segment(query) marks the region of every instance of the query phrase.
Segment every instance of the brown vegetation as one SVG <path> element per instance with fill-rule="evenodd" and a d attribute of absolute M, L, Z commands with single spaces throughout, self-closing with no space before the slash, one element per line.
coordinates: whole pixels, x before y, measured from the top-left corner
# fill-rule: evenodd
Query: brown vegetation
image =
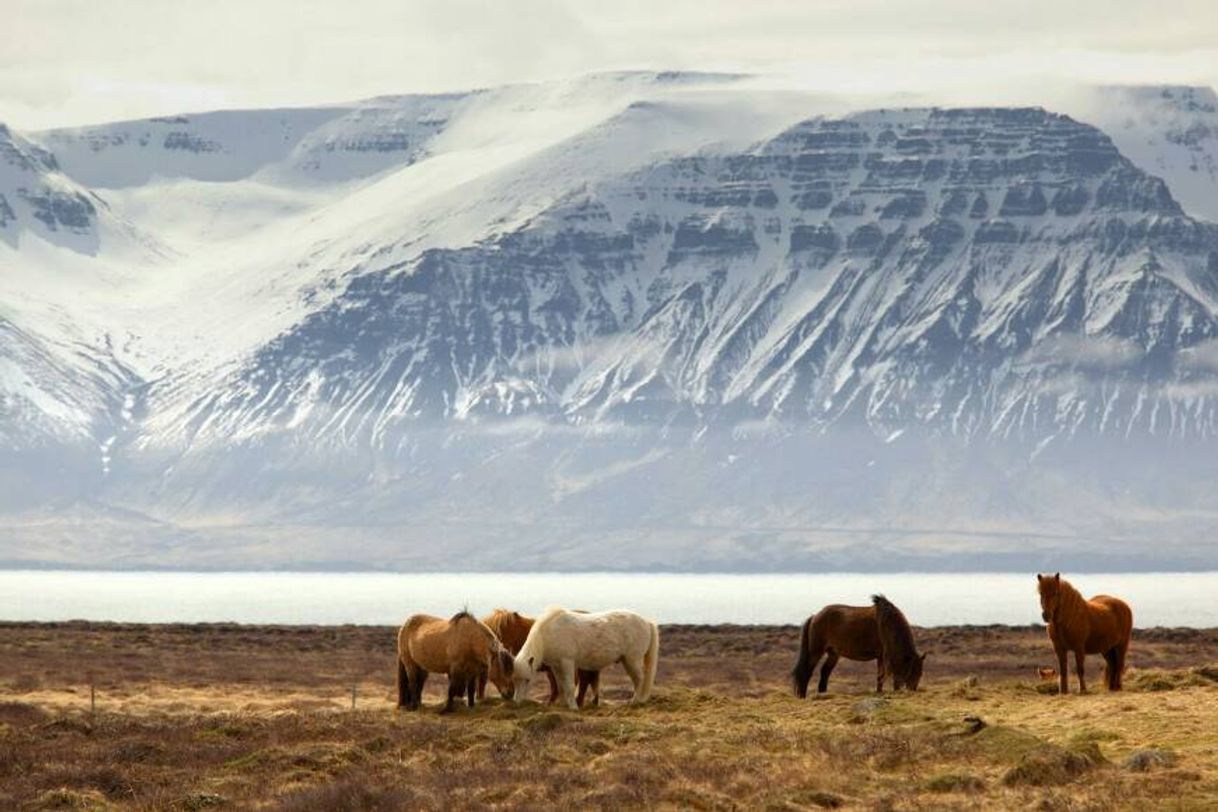
<path fill-rule="evenodd" d="M 874 696 L 874 665 L 842 662 L 826 697 L 801 701 L 791 697 L 789 675 L 798 643 L 798 627 L 665 627 L 656 696 L 646 706 L 625 706 L 630 684 L 619 668 L 603 673 L 603 706 L 577 713 L 536 704 L 517 708 L 496 699 L 442 718 L 443 684 L 427 694 L 423 714 L 394 714 L 394 629 L 151 625 L 77 624 L 0 624 L 0 808 L 384 810 L 470 807 L 876 809 L 1010 808 L 1014 809 L 1215 808 L 1218 791 L 1218 667 L 1218 630 L 1136 631 L 1124 693 L 1060 697 L 1041 693 L 1036 669 L 1054 661 L 1043 628 L 964 627 L 916 630 L 919 649 L 931 652 L 920 692 Z M 96 686 L 97 711 L 90 714 L 90 681 Z"/>

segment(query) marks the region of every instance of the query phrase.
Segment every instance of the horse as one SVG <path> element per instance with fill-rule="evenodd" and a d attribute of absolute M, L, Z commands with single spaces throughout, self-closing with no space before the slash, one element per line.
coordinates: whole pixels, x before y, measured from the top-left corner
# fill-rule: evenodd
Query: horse
<path fill-rule="evenodd" d="M 534 619 L 514 611 L 498 608 L 481 621 L 493 631 L 504 646 L 513 656 L 519 653 L 534 623 Z M 599 672 L 577 669 L 577 704 L 582 708 L 588 689 L 592 690 L 591 705 L 599 705 Z M 547 666 L 543 666 L 540 671 L 545 673 L 548 679 L 550 690 L 547 704 L 553 704 L 559 696 L 559 688 L 552 670 Z M 478 698 L 482 699 L 485 693 L 486 678 L 480 676 L 477 691 Z"/>
<path fill-rule="evenodd" d="M 1068 694 L 1067 653 L 1074 651 L 1080 693 L 1087 693 L 1084 666 L 1086 654 L 1102 654 L 1105 661 L 1105 682 L 1109 691 L 1120 691 L 1133 625 L 1132 611 L 1128 604 L 1118 598 L 1106 595 L 1097 595 L 1087 600 L 1058 573 L 1050 576 L 1037 573 L 1037 584 L 1043 619 L 1048 624 L 1047 631 L 1058 660 L 1059 694 Z"/>
<path fill-rule="evenodd" d="M 881 595 L 874 595 L 871 606 L 828 605 L 807 619 L 801 629 L 800 650 L 792 675 L 794 694 L 805 699 L 809 682 L 821 657 L 825 657 L 820 673 L 818 693 L 826 693 L 830 676 L 841 657 L 857 661 L 877 661 L 876 692 L 881 693 L 887 675 L 892 675 L 894 691 L 906 687 L 915 692 L 921 679 L 926 654 L 917 652 L 908 622 L 898 608 Z"/>
<path fill-rule="evenodd" d="M 573 686 L 575 670 L 599 671 L 614 663 L 621 662 L 635 687 L 630 703 L 647 702 L 653 688 L 659 657 L 659 631 L 655 623 L 635 613 L 621 610 L 595 613 L 579 613 L 551 606 L 536 620 L 514 662 L 515 702 L 526 699 L 529 683 L 544 664 L 553 670 L 568 709 L 578 709 Z"/>
<path fill-rule="evenodd" d="M 488 676 L 505 697 L 512 697 L 514 659 L 491 630 L 467 611 L 461 611 L 448 620 L 424 614 L 410 616 L 399 630 L 397 652 L 398 709 L 416 710 L 420 708 L 424 686 L 429 673 L 440 672 L 449 675 L 448 697 L 443 712 L 453 712 L 456 699 L 466 695 L 470 708 L 475 706 L 475 690 L 478 679 Z"/>

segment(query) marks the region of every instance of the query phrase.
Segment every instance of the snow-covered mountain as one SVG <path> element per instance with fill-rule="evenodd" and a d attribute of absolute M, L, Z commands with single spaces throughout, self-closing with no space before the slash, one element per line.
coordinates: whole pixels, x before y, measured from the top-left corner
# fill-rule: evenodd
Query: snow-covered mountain
<path fill-rule="evenodd" d="M 1206 486 L 1218 424 L 1218 254 L 1213 93 L 1202 89 L 1101 89 L 1095 115 L 1002 107 L 851 110 L 842 100 L 758 89 L 736 75 L 630 73 L 440 96 L 393 97 L 317 109 L 222 112 L 22 135 L 4 130 L 0 258 L 0 465 L 10 480 L 11 533 L 0 559 L 98 565 L 683 568 L 1022 566 L 1110 549 L 1105 566 L 1213 563 L 1204 536 L 1216 502 Z"/>

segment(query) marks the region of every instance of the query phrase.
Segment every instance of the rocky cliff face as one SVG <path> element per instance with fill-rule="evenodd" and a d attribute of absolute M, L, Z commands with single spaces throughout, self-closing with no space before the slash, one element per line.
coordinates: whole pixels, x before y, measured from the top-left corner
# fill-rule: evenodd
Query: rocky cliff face
<path fill-rule="evenodd" d="M 201 439 L 194 427 L 206 424 L 220 442 L 238 430 L 289 431 L 316 442 L 336 433 L 368 445 L 405 432 L 416 422 L 534 417 L 582 426 L 597 421 L 708 424 L 763 420 L 826 428 L 840 422 L 864 425 L 882 437 L 905 428 L 967 437 L 1016 436 L 1032 443 L 1078 432 L 1209 437 L 1214 429 L 1210 343 L 1218 334 L 1218 228 L 1185 217 L 1163 182 L 1138 170 L 1097 130 L 1040 109 L 899 111 L 804 122 L 744 153 L 679 158 L 571 193 L 519 227 L 467 247 L 426 251 L 407 263 L 358 276 L 331 302 L 264 346 L 167 425 L 173 445 Z"/>
<path fill-rule="evenodd" d="M 202 262 L 166 259 L 199 272 L 197 287 L 170 280 L 123 322 L 127 339 L 94 352 L 90 396 L 62 395 L 90 443 L 96 473 L 77 489 L 96 504 L 174 523 L 133 530 L 132 561 L 152 555 L 146 538 L 175 538 L 174 561 L 437 566 L 456 554 L 474 566 L 941 566 L 946 556 L 975 565 L 1024 565 L 1057 549 L 1051 540 L 1031 553 L 1027 538 L 1127 539 L 1129 558 L 1148 537 L 1169 531 L 1185 539 L 1172 561 L 1199 561 L 1194 517 L 1214 500 L 1195 488 L 1218 425 L 1218 227 L 1182 209 L 1167 182 L 1131 161 L 1101 129 L 1039 108 L 910 109 L 791 120 L 770 111 L 751 138 L 712 139 L 734 97 L 673 95 L 679 76 L 620 85 L 587 123 L 525 150 L 521 126 L 490 146 L 467 138 L 504 106 L 492 93 L 390 100 L 346 108 L 249 113 L 253 145 L 245 151 L 230 113 L 48 134 L 77 185 L 90 180 L 126 214 L 143 211 L 140 187 L 152 176 L 177 178 L 167 195 L 220 218 L 236 204 L 215 191 L 224 182 L 283 218 Z M 255 553 L 253 522 L 293 528 L 293 538 Z M 58 178 L 55 156 L 31 145 L 15 155 Z M 586 561 L 587 546 L 601 539 L 622 553 L 611 562 Z M 23 373 L 55 367 L 25 350 L 9 364 Z M 11 408 L 5 427 L 55 422 L 47 403 L 33 422 Z M 155 339 L 174 334 L 190 352 L 156 354 Z M 14 461 L 38 443 L 8 428 Z M 198 323 L 187 332 L 155 313 L 172 311 Z M 333 540 L 358 541 L 357 552 L 337 554 Z M 579 94 L 555 93 L 547 100 L 561 109 Z"/>

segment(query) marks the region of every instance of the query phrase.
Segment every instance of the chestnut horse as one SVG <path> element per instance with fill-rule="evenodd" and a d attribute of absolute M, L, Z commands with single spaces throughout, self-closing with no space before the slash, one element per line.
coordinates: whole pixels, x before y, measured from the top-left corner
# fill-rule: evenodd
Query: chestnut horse
<path fill-rule="evenodd" d="M 826 656 L 819 676 L 818 693 L 827 691 L 829 677 L 841 657 L 857 661 L 877 660 L 876 692 L 882 692 L 886 675 L 892 674 L 894 691 L 906 687 L 915 692 L 921 679 L 926 654 L 917 653 L 909 624 L 898 608 L 881 595 L 875 595 L 871 606 L 828 605 L 807 619 L 802 626 L 799 655 L 792 673 L 793 687 L 797 697 L 806 698 L 808 684 L 821 657 Z"/>
<path fill-rule="evenodd" d="M 474 706 L 477 680 L 488 676 L 505 696 L 513 696 L 513 658 L 487 626 L 465 610 L 447 620 L 429 615 L 414 615 L 407 619 L 398 632 L 397 667 L 398 708 L 416 710 L 420 708 L 424 685 L 430 672 L 446 673 L 449 677 L 448 697 L 443 712 L 451 712 L 454 708 L 454 701 L 465 694 L 470 707 Z"/>
<path fill-rule="evenodd" d="M 495 633 L 506 649 L 514 656 L 519 653 L 534 623 L 534 619 L 516 612 L 498 608 L 481 621 Z M 578 687 L 576 701 L 579 707 L 583 706 L 588 688 L 592 690 L 591 705 L 599 705 L 599 672 L 577 669 Z M 553 704 L 559 696 L 559 687 L 552 671 L 548 666 L 540 669 L 548 677 L 550 692 L 547 704 Z M 480 700 L 485 694 L 486 678 L 482 676 L 479 680 L 477 695 Z"/>
<path fill-rule="evenodd" d="M 1038 588 L 1043 618 L 1048 625 L 1047 631 L 1058 659 L 1059 694 L 1068 694 L 1067 653 L 1074 651 L 1080 693 L 1086 693 L 1084 666 L 1086 654 L 1102 654 L 1105 660 L 1105 681 L 1109 691 L 1120 691 L 1134 622 L 1129 605 L 1117 597 L 1097 595 L 1087 600 L 1068 582 L 1056 573 L 1052 576 L 1037 574 Z"/>

